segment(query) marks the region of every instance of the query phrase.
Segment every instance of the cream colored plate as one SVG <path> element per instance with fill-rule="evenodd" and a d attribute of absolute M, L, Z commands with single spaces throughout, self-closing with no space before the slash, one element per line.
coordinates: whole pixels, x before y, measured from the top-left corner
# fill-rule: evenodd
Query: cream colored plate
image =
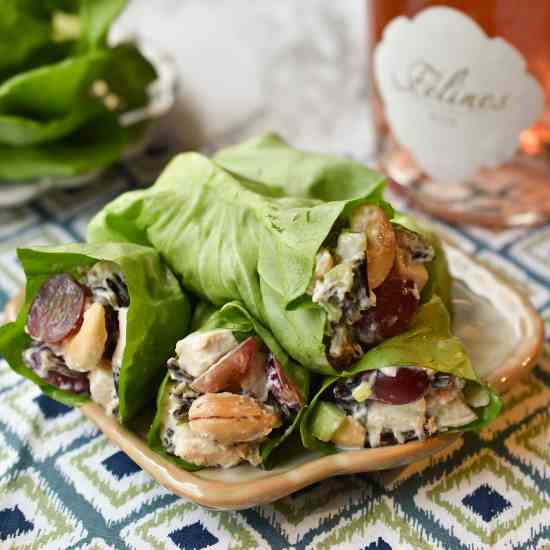
<path fill-rule="evenodd" d="M 315 482 L 335 475 L 389 469 L 408 464 L 433 454 L 448 445 L 459 436 L 455 434 L 430 438 L 424 442 L 411 442 L 403 445 L 346 452 L 326 457 L 307 452 L 268 472 L 249 466 L 241 466 L 226 470 L 208 469 L 193 473 L 181 470 L 148 449 L 143 440 L 123 428 L 113 419 L 106 416 L 101 408 L 94 404 L 82 406 L 83 413 L 137 463 L 171 491 L 208 507 L 222 509 L 244 508 L 273 501 Z M 505 391 L 518 379 L 528 373 L 540 351 L 543 337 L 542 321 L 525 296 L 496 274 L 449 244 L 446 248 L 453 276 L 457 279 L 452 293 L 455 309 L 454 331 L 462 338 L 478 372 L 500 392 Z"/>
<path fill-rule="evenodd" d="M 96 404 L 87 404 L 80 409 L 91 420 L 117 445 L 147 472 L 170 491 L 205 506 L 218 509 L 240 509 L 274 501 L 317 481 L 336 475 L 390 469 L 428 457 L 453 442 L 459 434 L 432 437 L 423 442 L 412 442 L 402 445 L 345 452 L 325 457 L 307 451 L 270 471 L 242 465 L 228 470 L 208 469 L 193 473 L 179 469 L 150 450 L 142 437 L 126 430 Z M 451 245 L 446 246 L 452 272 L 456 280 L 453 291 L 455 309 L 454 330 L 462 339 L 480 375 L 502 392 L 529 372 L 541 349 L 543 338 L 543 327 L 541 319 L 523 294 L 495 273 Z"/>

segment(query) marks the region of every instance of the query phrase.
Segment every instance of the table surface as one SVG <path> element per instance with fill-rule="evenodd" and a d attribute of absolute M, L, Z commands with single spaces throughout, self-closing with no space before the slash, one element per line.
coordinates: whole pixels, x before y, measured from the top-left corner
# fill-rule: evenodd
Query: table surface
<path fill-rule="evenodd" d="M 3 361 L 0 366 L 0 548 L 248 548 L 267 547 L 326 548 L 336 546 L 374 550 L 433 548 L 550 548 L 549 503 L 550 499 L 550 355 L 545 354 L 530 376 L 518 383 L 504 399 L 505 413 L 482 433 L 465 435 L 455 445 L 429 460 L 386 475 L 360 475 L 332 478 L 272 504 L 238 512 L 217 512 L 204 509 L 168 493 L 107 440 L 77 411 L 43 397 L 35 386 L 12 373 Z M 336 3 L 313 1 L 305 8 L 289 1 L 265 4 L 234 0 L 230 12 L 227 3 L 162 0 L 153 15 L 142 0 L 134 0 L 118 31 L 138 28 L 154 35 L 167 47 L 176 48 L 183 86 L 178 114 L 160 136 L 160 143 L 131 164 L 117 165 L 98 182 L 80 190 L 58 192 L 20 208 L 0 212 L 0 305 L 25 282 L 14 252 L 16 247 L 82 240 L 88 220 L 103 204 L 122 191 L 151 183 L 172 149 L 162 143 L 173 142 L 181 126 L 186 144 L 222 144 L 271 127 L 282 131 L 300 145 L 364 156 L 372 141 L 367 129 L 362 54 L 362 12 L 352 0 Z M 526 287 L 534 304 L 550 325 L 550 226 L 496 234 L 473 228 L 459 229 L 435 223 L 467 251 L 492 264 Z M 233 73 L 219 59 L 229 51 L 236 61 Z M 197 63 L 197 50 L 204 51 L 203 71 Z"/>

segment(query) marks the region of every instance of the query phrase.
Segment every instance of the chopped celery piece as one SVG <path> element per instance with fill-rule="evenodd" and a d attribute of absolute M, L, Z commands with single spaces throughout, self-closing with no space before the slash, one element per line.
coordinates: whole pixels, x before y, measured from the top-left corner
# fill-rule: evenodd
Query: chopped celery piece
<path fill-rule="evenodd" d="M 322 441 L 328 442 L 344 421 L 346 417 L 345 413 L 336 405 L 332 403 L 324 401 L 320 401 L 316 406 L 311 421 L 311 432 L 316 438 Z"/>

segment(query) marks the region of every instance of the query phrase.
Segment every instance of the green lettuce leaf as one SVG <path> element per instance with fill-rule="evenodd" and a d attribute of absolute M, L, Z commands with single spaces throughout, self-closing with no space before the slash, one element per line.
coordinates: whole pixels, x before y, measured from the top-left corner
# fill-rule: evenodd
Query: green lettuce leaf
<path fill-rule="evenodd" d="M 343 372 L 337 377 L 328 377 L 312 400 L 303 417 L 301 428 L 302 441 L 305 447 L 327 453 L 336 451 L 333 445 L 319 441 L 312 434 L 310 428 L 316 405 L 321 399 L 325 391 L 339 378 L 354 376 L 366 371 L 395 366 L 415 366 L 433 369 L 438 372 L 448 373 L 465 380 L 470 384 L 477 384 L 486 387 L 490 395 L 490 402 L 487 406 L 475 411 L 479 419 L 455 431 L 467 431 L 480 429 L 493 420 L 500 413 L 501 403 L 497 393 L 491 388 L 480 381 L 460 340 L 452 334 L 449 314 L 440 297 L 433 297 L 430 301 L 421 306 L 409 330 L 385 341 L 366 353 L 352 369 Z"/>
<path fill-rule="evenodd" d="M 44 11 L 36 0 L 2 0 L 0 26 L 0 81 L 6 75 L 11 74 L 20 67 L 26 65 L 36 53 L 50 42 L 51 34 L 51 23 L 48 13 Z"/>
<path fill-rule="evenodd" d="M 293 358 L 307 367 L 325 374 L 336 373 L 327 361 L 323 339 L 326 316 L 324 311 L 305 294 L 314 269 L 316 253 L 337 221 L 346 220 L 354 207 L 367 202 L 380 203 L 384 181 L 373 177 L 367 168 L 354 164 L 354 170 L 364 174 L 363 197 L 348 200 L 327 202 L 310 199 L 267 197 L 251 190 L 207 158 L 195 153 L 187 153 L 174 158 L 153 187 L 146 190 L 126 193 L 105 207 L 91 222 L 88 229 L 88 241 L 120 240 L 155 246 L 186 288 L 218 306 L 232 300 L 240 300 L 250 313 L 272 331 L 275 337 Z"/>
<path fill-rule="evenodd" d="M 208 305 L 202 310 L 210 313 L 198 332 L 203 332 L 216 329 L 228 329 L 232 331 L 237 340 L 241 341 L 251 336 L 258 336 L 266 345 L 276 358 L 288 377 L 294 384 L 300 393 L 305 404 L 309 396 L 310 377 L 306 370 L 291 360 L 274 338 L 272 334 L 249 314 L 239 302 L 231 302 L 226 304 L 220 309 L 212 313 Z M 157 403 L 157 412 L 147 439 L 151 448 L 184 469 L 189 470 L 200 469 L 196 465 L 190 464 L 164 451 L 161 439 L 163 418 L 169 393 L 174 385 L 167 374 L 158 396 Z M 274 464 L 271 458 L 272 453 L 286 441 L 295 429 L 299 426 L 303 408 L 293 419 L 292 423 L 285 429 L 275 430 L 261 447 L 262 467 L 269 468 Z"/>
<path fill-rule="evenodd" d="M 70 405 L 81 405 L 87 398 L 53 387 L 37 376 L 23 363 L 21 355 L 32 341 L 25 331 L 27 315 L 33 299 L 44 282 L 55 273 L 67 272 L 77 276 L 82 268 L 89 266 L 100 260 L 113 261 L 119 266 L 126 280 L 131 301 L 128 312 L 126 345 L 123 357 L 119 380 L 119 414 L 121 422 L 126 422 L 136 415 L 146 404 L 154 399 L 165 369 L 164 363 L 169 357 L 176 342 L 186 334 L 190 317 L 190 306 L 175 277 L 164 264 L 155 250 L 127 243 L 75 244 L 61 246 L 18 249 L 18 256 L 26 275 L 26 300 L 16 321 L 0 328 L 0 351 L 14 370 L 40 386 L 46 395 Z"/>
<path fill-rule="evenodd" d="M 47 177 L 71 177 L 107 167 L 120 158 L 128 141 L 128 130 L 120 126 L 116 116 L 112 113 L 106 113 L 100 117 L 92 120 L 67 137 L 55 142 L 33 146 L 17 147 L 0 144 L 0 181 L 5 180 L 13 183 Z"/>
<path fill-rule="evenodd" d="M 17 146 L 38 144 L 55 140 L 72 132 L 92 117 L 106 110 L 99 100 L 92 97 L 90 93 L 91 84 L 105 73 L 109 63 L 111 54 L 107 51 L 98 51 L 86 56 L 70 58 L 59 63 L 38 68 L 15 76 L 0 85 L 0 143 Z"/>
<path fill-rule="evenodd" d="M 110 49 L 105 39 L 112 23 L 126 5 L 127 0 L 5 0 L 0 23 L 0 159 L 0 179 L 12 182 L 50 177 L 70 177 L 106 167 L 120 157 L 124 148 L 129 142 L 141 139 L 146 125 L 142 122 L 125 129 L 121 126 L 119 120 L 121 114 L 143 107 L 149 101 L 148 85 L 156 79 L 155 69 L 132 44 L 123 44 Z M 97 81 L 106 81 L 108 93 L 117 96 L 120 101 L 115 114 L 108 111 L 103 98 L 92 94 L 92 84 Z M 109 127 L 103 128 L 107 120 Z"/>
<path fill-rule="evenodd" d="M 268 133 L 232 147 L 220 150 L 213 158 L 214 162 L 241 180 L 265 186 L 272 193 L 294 197 L 319 199 L 325 201 L 339 201 L 364 197 L 375 189 L 381 189 L 386 177 L 379 173 L 369 170 L 365 166 L 350 159 L 302 151 L 291 147 L 277 134 Z"/>
<path fill-rule="evenodd" d="M 92 120 L 103 118 L 109 113 L 101 98 L 94 97 L 91 93 L 92 83 L 100 79 L 107 83 L 109 90 L 120 98 L 121 106 L 117 114 L 142 107 L 148 102 L 147 86 L 157 78 L 154 68 L 133 45 L 123 44 L 108 50 L 95 50 L 89 54 L 71 58 L 56 64 L 42 67 L 17 75 L 0 85 L 0 144 L 22 147 L 57 142 L 65 136 L 74 136 L 74 132 Z"/>
<path fill-rule="evenodd" d="M 79 42 L 81 49 L 86 50 L 105 47 L 107 42 L 107 35 L 111 25 L 120 14 L 127 4 L 127 0 L 79 0 L 79 11 L 81 31 Z"/>

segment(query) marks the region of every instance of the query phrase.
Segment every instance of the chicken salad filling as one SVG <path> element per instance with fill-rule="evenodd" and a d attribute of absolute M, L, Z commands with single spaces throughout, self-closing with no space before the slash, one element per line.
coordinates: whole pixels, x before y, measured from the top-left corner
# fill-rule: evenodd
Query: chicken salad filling
<path fill-rule="evenodd" d="M 342 448 L 362 448 L 405 443 L 411 440 L 422 440 L 432 435 L 463 427 L 477 420 L 476 409 L 486 407 L 490 400 L 490 394 L 486 388 L 450 374 L 413 366 L 399 366 L 370 371 L 338 381 L 327 390 L 322 401 L 317 403 L 311 423 L 311 431 L 316 438 Z"/>
<path fill-rule="evenodd" d="M 278 431 L 285 430 L 292 422 L 303 405 L 303 399 L 274 356 L 258 336 L 251 336 L 239 342 L 230 329 L 216 329 L 211 331 L 192 333 L 176 344 L 176 355 L 167 362 L 169 381 L 162 425 L 161 440 L 165 451 L 197 466 L 210 467 L 232 467 L 244 461 L 254 465 L 261 464 L 261 447 L 268 437 Z"/>
<path fill-rule="evenodd" d="M 59 273 L 49 278 L 43 283 L 31 304 L 25 329 L 32 339 L 31 345 L 22 353 L 22 360 L 35 374 L 57 388 L 79 394 L 89 395 L 93 401 L 101 405 L 108 414 L 116 414 L 118 409 L 118 380 L 126 343 L 126 330 L 127 314 L 130 301 L 127 285 L 117 265 L 113 262 L 99 261 L 75 277 L 68 273 Z"/>
<path fill-rule="evenodd" d="M 327 345 L 327 357 L 332 366 L 340 370 L 345 369 L 355 362 L 368 350 L 381 342 L 406 330 L 420 303 L 420 293 L 428 281 L 427 263 L 433 260 L 435 255 L 433 247 L 419 234 L 398 225 L 392 224 L 383 209 L 378 206 L 367 204 L 355 208 L 351 216 L 349 227 L 341 228 L 337 235 L 331 235 L 317 255 L 313 278 L 307 291 L 313 302 L 321 306 L 326 313 L 325 337 Z"/>

